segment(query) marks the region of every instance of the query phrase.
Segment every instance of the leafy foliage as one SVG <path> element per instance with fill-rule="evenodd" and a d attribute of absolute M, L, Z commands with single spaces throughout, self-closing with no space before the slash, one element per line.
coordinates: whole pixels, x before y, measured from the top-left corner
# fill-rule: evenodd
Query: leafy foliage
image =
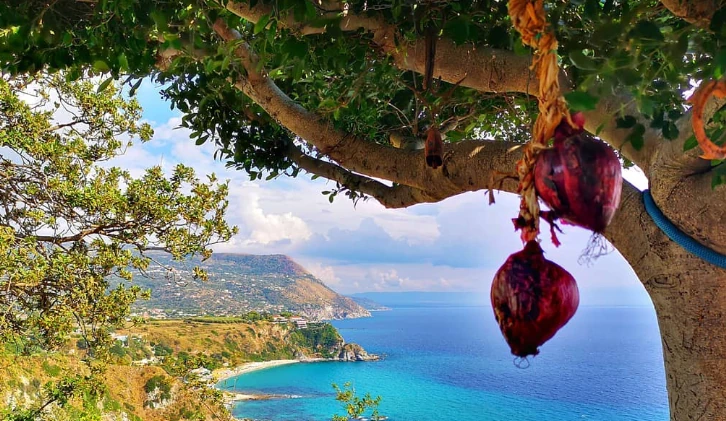
<path fill-rule="evenodd" d="M 297 175 L 299 170 L 285 153 L 297 137 L 227 81 L 245 72 L 230 52 L 233 46 L 222 44 L 211 28 L 218 17 L 237 30 L 260 59 L 260 65 L 280 88 L 306 109 L 317 111 L 337 128 L 377 143 L 387 143 L 389 134 L 400 130 L 414 136 L 424 132 L 428 125 L 458 116 L 462 120 L 448 135 L 449 142 L 482 137 L 525 141 L 535 104 L 522 95 L 488 94 L 465 88 L 458 88 L 435 116 L 410 88 L 421 84 L 414 73 L 399 71 L 387 56 L 371 46 L 371 34 L 364 31 L 343 32 L 340 27 L 341 13 L 325 13 L 316 3 L 304 0 L 256 1 L 250 4 L 270 6 L 268 12 L 252 23 L 232 14 L 224 2 L 199 2 L 192 0 L 79 2 L 64 0 L 52 3 L 14 0 L 0 5 L 0 66 L 13 74 L 66 68 L 71 79 L 89 70 L 96 74 L 131 75 L 127 82 L 137 88 L 141 77 L 149 75 L 165 84 L 164 97 L 185 114 L 182 125 L 191 128 L 197 144 L 214 141 L 218 147 L 218 156 L 255 178 Z M 548 13 L 557 34 L 564 66 L 578 89 L 567 97 L 575 109 L 591 109 L 599 96 L 614 92 L 629 93 L 652 128 L 661 130 L 665 140 L 678 137 L 675 122 L 684 112 L 683 97 L 694 81 L 726 74 L 726 53 L 723 27 L 715 17 L 710 33 L 691 25 L 650 1 L 629 2 L 585 0 L 553 3 Z M 425 8 L 403 0 L 374 1 L 346 0 L 347 13 L 376 18 L 393 25 L 401 49 L 407 41 L 423 38 L 423 27 L 434 24 L 441 36 L 458 45 L 511 50 L 526 54 L 510 24 L 505 2 L 474 0 L 435 2 Z M 628 138 L 637 149 L 642 142 L 641 125 Z M 319 28 L 323 35 L 306 35 L 300 28 Z M 426 102 L 435 105 L 439 95 L 426 93 Z M 165 60 L 168 51 L 188 52 Z"/>
<path fill-rule="evenodd" d="M 307 329 L 300 329 L 293 331 L 290 335 L 292 341 L 296 345 L 314 350 L 319 350 L 327 357 L 330 349 L 333 349 L 343 341 L 337 330 L 330 323 L 324 323 L 320 324 L 310 324 Z"/>
<path fill-rule="evenodd" d="M 332 421 L 347 421 L 353 419 L 359 419 L 369 411 L 371 411 L 371 420 L 380 420 L 378 409 L 381 399 L 380 395 L 374 398 L 368 393 L 362 397 L 358 396 L 355 390 L 348 381 L 341 388 L 336 384 L 331 384 L 336 392 L 336 400 L 341 403 L 346 413 L 344 416 L 336 415 L 332 416 Z"/>
<path fill-rule="evenodd" d="M 3 210 L 0 215 L 0 304 L 7 309 L 0 317 L 0 330 L 6 339 L 15 336 L 25 337 L 27 346 L 51 348 L 60 344 L 77 325 L 97 353 L 109 344 L 107 328 L 124 323 L 130 304 L 143 294 L 139 287 L 122 285 L 110 290 L 106 278 L 113 273 L 131 282 L 130 268 L 145 270 L 152 261 L 142 253 L 149 248 L 164 248 L 177 259 L 197 253 L 209 256 L 208 244 L 229 238 L 234 231 L 223 221 L 228 187 L 211 176 L 209 185 L 199 181 L 191 168 L 178 165 L 168 179 L 159 167 L 151 168 L 140 178 L 133 178 L 129 172 L 103 164 L 123 151 L 122 137 L 149 139 L 152 131 L 147 124 L 139 124 L 140 108 L 136 102 L 124 100 L 113 86 L 109 86 L 100 93 L 92 82 L 67 83 L 59 76 L 0 80 L 0 176 L 3 180 L 0 195 Z M 26 91 L 33 94 L 32 102 L 22 98 Z"/>
<path fill-rule="evenodd" d="M 32 407 L 8 412 L 10 419 L 40 419 L 50 406 L 64 406 L 71 399 L 81 398 L 85 409 L 76 419 L 99 419 L 100 415 L 96 406 L 104 364 L 111 356 L 124 357 L 127 350 L 111 340 L 109 329 L 125 324 L 131 303 L 147 294 L 132 283 L 132 269 L 144 272 L 153 262 L 145 254 L 148 249 L 163 249 L 179 260 L 198 253 L 207 258 L 211 253 L 208 245 L 229 239 L 235 232 L 223 219 L 227 204 L 227 185 L 210 176 L 207 183 L 200 181 L 191 168 L 179 165 L 168 178 L 160 167 L 150 168 L 139 178 L 108 164 L 134 140 L 147 141 L 153 133 L 148 125 L 139 123 L 141 109 L 135 100 L 126 99 L 113 84 L 80 80 L 68 82 L 65 74 L 0 79 L 0 294 L 0 340 L 13 345 L 13 352 L 27 354 L 52 350 L 63 344 L 76 328 L 82 334 L 80 341 L 87 353 L 88 372 L 68 375 L 46 385 L 43 401 Z M 111 288 L 108 279 L 111 274 L 126 281 Z M 55 377 L 60 374 L 57 366 L 47 366 L 46 371 Z"/>

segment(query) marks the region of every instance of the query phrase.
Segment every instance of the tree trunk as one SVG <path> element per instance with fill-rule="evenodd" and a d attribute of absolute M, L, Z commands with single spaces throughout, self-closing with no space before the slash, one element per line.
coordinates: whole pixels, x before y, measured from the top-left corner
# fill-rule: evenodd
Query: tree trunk
<path fill-rule="evenodd" d="M 699 420 L 717 421 L 726 420 L 726 270 L 718 268 L 691 254 L 667 237 L 654 223 L 645 210 L 641 192 L 626 183 L 623 187 L 623 194 L 620 206 L 613 222 L 606 232 L 606 236 L 630 264 L 645 287 L 653 302 L 657 315 L 662 341 L 671 421 Z M 674 215 L 684 215 L 695 206 L 672 199 L 660 201 L 663 209 Z M 714 232 L 712 238 L 721 235 Z M 715 201 L 718 196 L 709 196 Z"/>
<path fill-rule="evenodd" d="M 726 420 L 726 318 L 724 314 L 726 307 L 726 272 L 694 257 L 683 256 L 675 257 L 667 264 L 677 273 L 654 273 L 644 282 L 655 306 L 661 334 L 671 415 L 671 420 Z"/>

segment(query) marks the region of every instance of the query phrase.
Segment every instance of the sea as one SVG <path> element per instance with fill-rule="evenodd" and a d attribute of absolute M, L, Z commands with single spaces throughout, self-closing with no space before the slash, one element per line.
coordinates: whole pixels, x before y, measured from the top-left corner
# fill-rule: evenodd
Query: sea
<path fill-rule="evenodd" d="M 581 307 L 571 321 L 540 349 L 540 354 L 523 362 L 514 360 L 496 324 L 491 307 L 466 297 L 437 300 L 423 295 L 409 297 L 393 294 L 380 294 L 372 297 L 392 310 L 373 312 L 373 317 L 332 322 L 347 341 L 358 343 L 370 352 L 382 355 L 382 360 L 375 362 L 328 362 L 292 364 L 245 374 L 220 382 L 217 387 L 232 391 L 292 396 L 288 398 L 239 402 L 231 410 L 236 418 L 278 421 L 323 421 L 344 413 L 341 403 L 336 401 L 332 384 L 350 383 L 358 395 L 381 396 L 379 412 L 391 421 L 540 421 L 668 421 L 669 415 L 661 345 L 654 307 Z"/>

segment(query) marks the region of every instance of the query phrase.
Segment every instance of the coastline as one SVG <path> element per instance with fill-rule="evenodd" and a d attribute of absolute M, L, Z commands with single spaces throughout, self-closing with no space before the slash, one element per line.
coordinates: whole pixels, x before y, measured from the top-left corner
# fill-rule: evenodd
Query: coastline
<path fill-rule="evenodd" d="M 278 366 L 302 362 L 300 360 L 294 359 L 289 359 L 285 360 L 275 360 L 256 362 L 248 362 L 233 368 L 216 369 L 212 374 L 212 380 L 215 384 L 228 379 L 239 375 L 261 370 Z"/>
<path fill-rule="evenodd" d="M 228 405 L 238 401 L 278 399 L 286 399 L 299 397 L 292 395 L 283 395 L 230 392 L 217 386 L 220 383 L 236 376 L 274 367 L 298 363 L 342 362 L 345 360 L 333 358 L 304 358 L 302 359 L 274 360 L 258 362 L 248 362 L 233 368 L 217 369 L 211 375 L 210 386 L 223 392 L 225 401 Z M 376 355 L 372 355 L 371 361 L 379 360 L 380 356 Z"/>
<path fill-rule="evenodd" d="M 240 375 L 278 366 L 287 365 L 302 362 L 299 360 L 269 360 L 271 361 L 253 362 L 248 362 L 231 369 L 228 368 L 215 370 L 212 374 L 211 382 L 211 386 L 223 392 L 225 404 L 230 405 L 235 402 L 239 401 L 256 400 L 264 400 L 278 398 L 289 398 L 294 396 L 285 396 L 247 393 L 231 392 L 217 387 L 218 383 Z"/>

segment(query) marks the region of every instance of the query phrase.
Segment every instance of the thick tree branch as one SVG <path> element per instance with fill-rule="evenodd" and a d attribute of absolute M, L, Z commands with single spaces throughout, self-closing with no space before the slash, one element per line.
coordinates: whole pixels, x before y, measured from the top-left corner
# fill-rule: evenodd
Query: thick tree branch
<path fill-rule="evenodd" d="M 511 172 L 521 155 L 521 148 L 512 149 L 519 145 L 507 142 L 489 141 L 465 141 L 445 145 L 444 164 L 441 170 L 432 170 L 426 166 L 420 151 L 410 151 L 377 144 L 339 131 L 323 118 L 303 108 L 288 97 L 263 73 L 258 71 L 255 57 L 246 44 L 238 42 L 235 53 L 248 72 L 248 77 L 235 81 L 235 85 L 287 128 L 312 144 L 345 167 L 347 171 L 334 164 L 318 160 L 309 161 L 298 157 L 300 167 L 338 182 L 351 173 L 365 180 L 365 176 L 390 180 L 412 189 L 407 192 L 408 200 L 424 198 L 423 202 L 436 202 L 461 193 L 492 188 L 515 193 L 518 182 L 507 178 L 500 184 L 496 182 L 502 174 Z M 623 196 L 624 209 L 618 210 L 614 222 L 604 235 L 619 247 L 627 242 L 628 237 L 645 235 L 643 231 L 653 232 L 654 225 L 650 219 L 642 217 L 645 212 L 640 192 L 625 181 Z M 214 26 L 217 33 L 226 40 L 239 40 L 239 35 L 220 21 Z M 631 263 L 640 256 L 643 250 L 623 246 L 621 251 Z M 383 188 L 391 187 L 366 182 L 371 191 L 375 190 L 384 198 Z M 420 191 L 425 197 L 415 198 L 416 191 Z M 632 242 L 640 245 L 648 243 Z"/>
<path fill-rule="evenodd" d="M 536 92 L 536 82 L 528 69 L 532 59 L 528 56 L 520 56 L 511 51 L 466 45 L 456 46 L 451 40 L 445 38 L 438 40 L 434 77 L 453 83 L 463 80 L 461 85 L 483 92 L 514 92 L 525 93 Z M 386 53 L 390 55 L 399 68 L 423 73 L 425 65 L 425 43 L 419 40 L 403 44 L 403 40 L 397 39 L 397 29 L 374 14 L 362 16 L 345 11 L 342 3 L 332 2 L 326 8 L 324 15 L 329 17 L 340 16 L 340 28 L 345 31 L 363 30 L 373 35 L 373 42 Z M 274 7 L 261 1 L 251 8 L 248 2 L 232 2 L 226 4 L 227 10 L 244 19 L 256 23 L 263 16 L 274 12 Z M 325 32 L 325 27 L 312 27 L 296 22 L 293 15 L 279 16 L 278 25 L 304 35 L 321 34 Z"/>
<path fill-rule="evenodd" d="M 301 168 L 310 173 L 335 181 L 348 188 L 371 196 L 387 208 L 405 208 L 420 203 L 436 202 L 441 200 L 427 194 L 419 189 L 401 185 L 389 186 L 368 177 L 357 174 L 333 163 L 311 157 L 303 153 L 293 145 L 290 149 L 288 156 Z"/>
<path fill-rule="evenodd" d="M 661 3 L 676 16 L 703 29 L 709 29 L 710 24 L 715 12 L 726 4 L 723 0 L 661 0 Z"/>
<path fill-rule="evenodd" d="M 456 45 L 446 37 L 437 41 L 436 64 L 434 68 L 434 77 L 452 83 L 461 81 L 461 85 L 484 92 L 536 93 L 537 81 L 530 71 L 531 57 L 518 55 L 511 51 L 471 45 Z M 385 53 L 392 57 L 396 66 L 403 70 L 409 70 L 424 74 L 426 57 L 425 44 L 422 40 L 406 42 L 396 39 L 397 33 L 396 28 L 386 22 L 379 15 L 371 14 L 362 16 L 344 11 L 341 3 L 331 2 L 326 4 L 324 16 L 342 16 L 339 27 L 345 31 L 363 30 L 372 34 L 374 43 Z M 620 151 L 627 158 L 646 171 L 650 164 L 656 145 L 659 141 L 659 134 L 650 129 L 645 136 L 645 147 L 637 151 L 625 138 L 630 130 L 617 129 L 615 121 L 625 105 L 625 114 L 639 115 L 631 99 L 623 96 L 602 97 L 596 110 L 586 113 L 586 129 L 593 134 L 601 127 L 598 136 Z M 274 13 L 273 5 L 260 1 L 253 8 L 246 2 L 232 2 L 227 3 L 227 10 L 255 24 L 262 16 Z M 296 21 L 292 15 L 279 16 L 278 25 L 304 35 L 323 34 L 325 27 L 311 27 Z M 572 83 L 563 71 L 560 76 L 560 84 L 563 90 L 570 90 Z"/>

